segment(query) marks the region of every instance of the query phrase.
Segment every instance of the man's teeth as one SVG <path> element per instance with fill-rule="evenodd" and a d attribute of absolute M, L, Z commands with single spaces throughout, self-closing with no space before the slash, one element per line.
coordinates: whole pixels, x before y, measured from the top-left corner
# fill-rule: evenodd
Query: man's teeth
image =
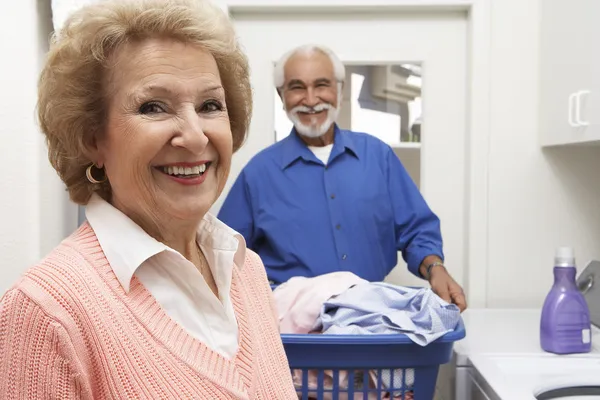
<path fill-rule="evenodd" d="M 198 175 L 203 174 L 206 170 L 207 164 L 197 165 L 199 166 L 189 167 L 182 167 L 174 166 L 162 167 L 162 171 L 170 175 Z"/>

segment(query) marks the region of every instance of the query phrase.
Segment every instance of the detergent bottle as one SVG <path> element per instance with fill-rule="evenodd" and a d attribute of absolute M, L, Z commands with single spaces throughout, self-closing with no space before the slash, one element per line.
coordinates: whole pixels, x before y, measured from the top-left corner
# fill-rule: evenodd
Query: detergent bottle
<path fill-rule="evenodd" d="M 541 346 L 544 351 L 559 354 L 587 353 L 591 351 L 591 326 L 589 309 L 585 299 L 578 289 L 576 282 L 576 267 L 574 251 L 571 247 L 561 247 L 556 250 L 553 273 L 554 277 L 554 283 L 545 300 L 542 311 L 540 332 Z"/>

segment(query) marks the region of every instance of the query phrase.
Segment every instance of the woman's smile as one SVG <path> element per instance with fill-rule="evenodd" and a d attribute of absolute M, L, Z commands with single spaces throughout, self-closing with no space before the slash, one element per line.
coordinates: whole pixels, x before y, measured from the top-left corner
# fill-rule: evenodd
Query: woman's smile
<path fill-rule="evenodd" d="M 208 172 L 211 166 L 212 162 L 208 161 L 201 161 L 197 162 L 182 162 L 153 167 L 174 182 L 184 185 L 199 185 L 203 183 L 208 176 Z"/>

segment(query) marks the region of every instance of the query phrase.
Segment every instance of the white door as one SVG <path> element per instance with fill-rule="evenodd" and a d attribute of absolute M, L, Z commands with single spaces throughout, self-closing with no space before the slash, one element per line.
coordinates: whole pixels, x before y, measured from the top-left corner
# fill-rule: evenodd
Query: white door
<path fill-rule="evenodd" d="M 422 143 L 397 144 L 401 135 L 390 135 L 382 126 L 394 126 L 399 120 L 388 114 L 373 111 L 360 121 L 352 121 L 353 125 L 359 124 L 362 130 L 380 137 L 397 147 L 397 153 L 405 164 L 418 164 L 407 168 L 419 185 L 426 200 L 441 219 L 447 264 L 454 277 L 463 285 L 463 266 L 466 260 L 465 248 L 466 238 L 465 218 L 466 198 L 466 143 L 467 22 L 466 13 L 450 12 L 443 14 L 334 14 L 320 14 L 296 13 L 292 15 L 276 14 L 233 14 L 237 31 L 249 57 L 254 95 L 254 112 L 247 142 L 234 157 L 231 174 L 225 194 L 247 161 L 260 150 L 274 143 L 276 139 L 275 127 L 276 111 L 281 108 L 273 86 L 273 63 L 284 53 L 295 46 L 308 43 L 320 43 L 333 49 L 345 64 L 365 69 L 363 66 L 420 64 L 422 71 Z M 399 256 L 399 264 L 388 280 L 405 285 L 422 281 L 413 278 Z M 345 93 L 340 118 L 351 101 Z M 418 102 L 412 101 L 410 106 L 420 108 Z M 372 127 L 368 115 L 374 116 Z M 222 203 L 223 195 L 215 209 Z M 389 104 L 401 104 L 390 100 Z M 411 123 L 416 118 L 413 112 Z"/>

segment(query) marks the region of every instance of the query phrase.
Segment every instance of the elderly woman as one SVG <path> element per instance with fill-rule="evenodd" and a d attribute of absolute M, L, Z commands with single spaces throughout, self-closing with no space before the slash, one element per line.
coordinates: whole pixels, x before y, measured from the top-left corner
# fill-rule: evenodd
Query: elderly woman
<path fill-rule="evenodd" d="M 223 189 L 229 173 L 232 154 L 244 142 L 252 106 L 247 59 L 237 43 L 231 23 L 221 10 L 204 0 L 119 0 L 88 6 L 72 16 L 52 44 L 39 84 L 39 119 L 48 144 L 50 161 L 68 188 L 72 201 L 86 206 L 87 222 L 19 280 L 3 297 L 0 307 L 0 398 L 67 399 L 290 399 L 296 397 L 277 325 L 269 286 L 261 260 L 246 247 L 243 238 L 207 212 Z"/>

